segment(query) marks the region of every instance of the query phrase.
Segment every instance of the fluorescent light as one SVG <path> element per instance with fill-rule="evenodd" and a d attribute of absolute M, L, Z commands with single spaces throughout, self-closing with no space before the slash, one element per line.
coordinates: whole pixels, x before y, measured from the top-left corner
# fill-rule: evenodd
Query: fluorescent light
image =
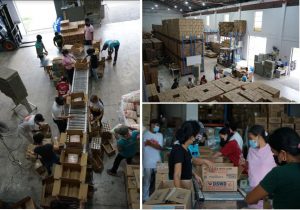
<path fill-rule="evenodd" d="M 154 10 L 154 7 L 150 8 L 153 10 Z"/>
<path fill-rule="evenodd" d="M 190 11 L 191 10 L 191 6 L 189 6 Z"/>
<path fill-rule="evenodd" d="M 205 2 L 204 3 L 203 1 L 202 6 L 205 6 Z"/>
<path fill-rule="evenodd" d="M 155 6 L 156 7 L 158 7 L 157 3 Z"/>
<path fill-rule="evenodd" d="M 171 8 L 168 8 L 168 12 L 170 9 Z"/>
<path fill-rule="evenodd" d="M 177 8 L 177 5 L 175 5 L 174 8 Z"/>
<path fill-rule="evenodd" d="M 179 10 L 182 12 L 182 9 Z"/>
<path fill-rule="evenodd" d="M 186 0 L 185 2 L 186 6 L 188 3 Z"/>

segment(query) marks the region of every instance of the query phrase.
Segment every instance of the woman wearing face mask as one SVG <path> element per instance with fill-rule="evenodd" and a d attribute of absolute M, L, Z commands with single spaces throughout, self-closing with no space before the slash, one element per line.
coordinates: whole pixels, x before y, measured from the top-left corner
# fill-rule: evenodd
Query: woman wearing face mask
<path fill-rule="evenodd" d="M 144 132 L 143 137 L 144 146 L 143 147 L 143 197 L 143 201 L 147 201 L 149 199 L 150 191 L 151 180 L 152 175 L 154 175 L 156 170 L 156 166 L 158 162 L 161 162 L 161 157 L 160 152 L 163 148 L 163 136 L 159 131 L 160 128 L 158 120 L 154 119 L 153 118 L 150 122 L 150 130 Z"/>
<path fill-rule="evenodd" d="M 169 176 L 170 180 L 174 180 L 174 187 L 182 187 L 180 180 L 191 180 L 193 175 L 200 185 L 202 182 L 201 178 L 193 172 L 192 168 L 192 164 L 198 165 L 202 165 L 203 161 L 198 158 L 193 158 L 191 154 L 188 149 L 189 145 L 193 144 L 197 135 L 198 135 L 200 130 L 200 124 L 196 121 L 187 121 L 182 124 L 180 129 L 176 133 L 176 137 L 179 143 L 175 144 L 172 148 L 169 158 Z"/>
<path fill-rule="evenodd" d="M 213 158 L 218 158 L 216 157 L 224 156 L 228 158 L 234 165 L 234 166 L 238 166 L 239 164 L 240 159 L 241 155 L 241 151 L 237 142 L 238 141 L 232 140 L 229 139 L 234 135 L 230 132 L 229 128 L 225 128 L 227 127 L 220 129 L 219 133 L 221 141 L 220 144 L 221 148 L 219 152 L 215 153 L 213 156 Z"/>
<path fill-rule="evenodd" d="M 248 167 L 249 185 L 253 190 L 265 176 L 267 174 L 276 166 L 270 146 L 266 142 L 267 137 L 265 131 L 263 127 L 259 125 L 255 125 L 250 128 L 248 132 L 249 142 L 249 146 L 250 146 L 247 158 L 248 163 Z M 250 208 L 256 208 L 263 209 L 263 201 L 259 201 L 258 205 L 249 205 Z"/>
<path fill-rule="evenodd" d="M 258 186 L 253 189 L 247 196 L 245 201 L 249 204 L 255 204 L 264 198 L 269 195 L 273 195 L 273 209 L 300 209 L 299 195 L 300 191 L 300 137 L 293 129 L 289 128 L 281 128 L 274 131 L 270 136 L 268 142 L 274 155 L 275 162 L 277 162 L 279 166 L 272 169 L 263 179 Z"/>

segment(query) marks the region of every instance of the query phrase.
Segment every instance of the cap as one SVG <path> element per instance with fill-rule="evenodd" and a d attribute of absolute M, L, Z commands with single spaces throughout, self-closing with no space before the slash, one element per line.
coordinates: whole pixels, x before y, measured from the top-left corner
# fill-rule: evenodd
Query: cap
<path fill-rule="evenodd" d="M 121 125 L 121 126 L 115 129 L 115 133 L 119 134 L 123 136 L 127 134 L 128 134 L 129 130 L 130 129 L 126 126 L 125 125 Z"/>

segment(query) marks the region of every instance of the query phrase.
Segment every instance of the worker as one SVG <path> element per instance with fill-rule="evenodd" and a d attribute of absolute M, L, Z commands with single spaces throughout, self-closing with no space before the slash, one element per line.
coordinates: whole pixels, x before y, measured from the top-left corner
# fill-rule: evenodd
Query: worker
<path fill-rule="evenodd" d="M 189 89 L 195 87 L 194 85 L 191 77 L 188 78 L 187 88 Z"/>
<path fill-rule="evenodd" d="M 113 166 L 112 168 L 107 170 L 108 175 L 117 176 L 117 171 L 120 164 L 123 159 L 126 159 L 127 164 L 131 164 L 132 160 L 132 159 L 135 155 L 137 151 L 137 147 L 136 149 L 138 138 L 139 140 L 139 132 L 138 130 L 134 130 L 124 125 L 122 125 L 115 129 L 115 133 L 120 136 L 119 137 L 117 141 L 117 145 L 119 153 L 117 155 L 114 161 Z"/>
<path fill-rule="evenodd" d="M 40 59 L 41 63 L 41 67 L 44 67 L 45 64 L 45 60 L 44 56 L 49 54 L 48 53 L 48 52 L 45 47 L 42 41 L 42 37 L 41 35 L 37 35 L 36 37 L 36 41 L 35 45 L 37 56 Z"/>
<path fill-rule="evenodd" d="M 87 18 L 85 20 L 84 35 L 85 33 L 85 45 L 92 45 L 92 42 L 94 38 L 94 28 L 92 24 L 91 26 L 90 20 L 91 19 Z"/>
<path fill-rule="evenodd" d="M 300 138 L 298 134 L 291 128 L 284 127 L 276 130 L 269 136 L 268 142 L 274 155 L 274 159 L 278 166 L 272 169 L 254 189 L 247 195 L 245 200 L 249 204 L 256 204 L 267 196 L 272 195 L 273 199 L 273 209 L 300 209 L 299 195 L 300 193 L 300 184 L 299 180 L 300 174 Z"/>
<path fill-rule="evenodd" d="M 160 128 L 160 125 L 158 121 L 159 120 L 153 119 L 150 122 L 150 129 L 144 132 L 143 137 L 143 144 L 144 142 L 143 152 L 143 201 L 147 201 L 149 199 L 150 191 L 151 181 L 156 171 L 156 167 L 157 163 L 162 161 L 161 158 L 160 152 L 162 151 L 163 147 L 163 135 L 159 132 Z"/>
<path fill-rule="evenodd" d="M 86 55 L 84 59 L 87 59 L 85 58 L 90 57 L 90 70 L 92 74 L 96 81 L 100 80 L 99 79 L 97 72 L 97 69 L 99 65 L 99 60 L 96 53 L 95 49 L 91 48 L 86 51 L 87 53 L 87 57 Z"/>
<path fill-rule="evenodd" d="M 92 125 L 98 121 L 100 125 L 101 128 L 102 126 L 102 120 L 104 113 L 104 106 L 103 102 L 98 96 L 94 95 L 93 94 L 90 98 L 89 109 L 91 114 L 91 118 L 90 121 Z"/>
<path fill-rule="evenodd" d="M 221 148 L 220 151 L 215 153 L 212 157 L 215 158 L 222 156 L 227 157 L 234 165 L 235 166 L 239 166 L 241 156 L 242 152 L 239 147 L 238 143 L 234 140 L 230 140 L 233 134 L 233 133 L 230 132 L 229 128 L 225 127 L 219 131 L 220 140 L 220 144 Z"/>
<path fill-rule="evenodd" d="M 65 132 L 67 127 L 67 119 L 71 118 L 73 116 L 69 115 L 66 115 L 65 111 L 64 102 L 64 98 L 61 96 L 57 97 L 55 97 L 55 102 L 53 103 L 52 110 L 52 117 L 54 122 L 57 126 L 60 133 L 60 134 Z"/>
<path fill-rule="evenodd" d="M 53 165 L 54 164 L 60 164 L 59 159 L 55 153 L 53 149 L 53 145 L 51 144 L 47 144 L 43 145 L 44 136 L 42 133 L 38 132 L 39 133 L 34 134 L 33 138 L 34 140 L 34 145 L 36 145 L 35 149 L 34 150 L 34 154 L 41 158 L 40 159 L 43 165 L 47 170 L 49 177 L 52 173 L 51 169 Z"/>
<path fill-rule="evenodd" d="M 249 149 L 247 158 L 248 166 L 248 178 L 251 189 L 254 189 L 260 182 L 276 165 L 273 156 L 270 145 L 266 142 L 267 140 L 267 134 L 262 125 L 254 125 L 248 130 L 249 144 L 250 148 Z M 254 208 L 263 209 L 263 201 L 261 200 L 258 204 L 254 205 L 250 205 L 249 208 Z"/>
<path fill-rule="evenodd" d="M 204 74 L 201 78 L 200 83 L 200 85 L 206 84 L 207 82 L 205 75 Z"/>
<path fill-rule="evenodd" d="M 35 115 L 30 115 L 26 117 L 22 120 L 18 126 L 18 136 L 22 136 L 26 138 L 28 141 L 32 143 L 33 141 L 33 137 L 32 139 L 33 134 L 41 129 L 41 124 L 45 121 L 43 115 L 41 114 L 37 114 Z"/>
<path fill-rule="evenodd" d="M 64 76 L 62 76 L 58 83 L 57 82 L 56 88 L 58 96 L 66 97 L 69 93 L 70 90 L 68 81 L 66 77 Z"/>
<path fill-rule="evenodd" d="M 101 52 L 107 49 L 108 49 L 108 56 L 106 60 L 112 60 L 112 54 L 115 50 L 115 52 L 114 58 L 113 65 L 116 65 L 116 63 L 118 55 L 118 51 L 120 46 L 120 42 L 117 40 L 106 40 L 102 48 Z"/>
<path fill-rule="evenodd" d="M 172 81 L 174 81 L 171 87 L 171 89 L 175 89 L 178 88 L 179 84 L 179 83 L 177 78 L 176 78 Z"/>
<path fill-rule="evenodd" d="M 238 131 L 237 133 L 237 124 L 235 122 L 231 121 L 231 122 L 226 123 L 226 128 L 227 126 L 230 130 L 230 132 L 234 135 L 231 135 L 230 141 L 234 140 L 237 141 L 238 144 L 241 151 L 243 151 L 243 140 L 240 134 L 239 133 Z"/>
<path fill-rule="evenodd" d="M 214 67 L 214 76 L 215 80 L 219 79 L 218 74 L 219 76 L 219 70 L 218 65 L 217 63 Z"/>
<path fill-rule="evenodd" d="M 60 53 L 62 51 L 63 43 L 63 37 L 57 32 L 55 32 L 55 37 L 54 35 L 53 42 L 54 44 L 59 50 Z"/>
<path fill-rule="evenodd" d="M 70 54 L 68 50 L 66 49 L 65 48 L 62 52 L 63 56 L 63 60 L 62 63 L 64 67 L 67 74 L 69 83 L 72 85 L 74 72 L 75 65 L 76 61 L 74 57 L 71 55 Z"/>
<path fill-rule="evenodd" d="M 191 154 L 188 149 L 188 148 L 195 140 L 200 130 L 200 124 L 196 121 L 185 121 L 176 133 L 176 137 L 177 141 L 173 146 L 169 156 L 169 163 L 168 161 L 169 169 L 169 179 L 174 181 L 174 186 L 178 188 L 182 187 L 180 180 L 191 180 L 193 176 L 199 184 L 202 184 L 202 180 L 197 174 L 193 172 L 192 167 L 193 164 L 198 165 L 206 164 L 208 167 L 213 168 L 213 164 L 208 161 L 203 161 L 203 159 L 197 158 L 193 158 Z"/>

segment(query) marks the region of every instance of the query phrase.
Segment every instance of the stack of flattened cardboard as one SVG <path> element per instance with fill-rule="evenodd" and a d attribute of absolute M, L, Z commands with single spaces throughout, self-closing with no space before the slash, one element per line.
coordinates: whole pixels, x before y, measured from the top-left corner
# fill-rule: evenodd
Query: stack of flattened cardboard
<path fill-rule="evenodd" d="M 84 44 L 84 21 L 70 22 L 67 20 L 61 22 L 61 36 L 62 34 L 64 44 L 67 44 L 72 45 L 77 43 Z"/>
<path fill-rule="evenodd" d="M 128 207 L 131 209 L 139 209 L 140 207 L 140 169 L 139 165 L 126 165 L 125 178 L 125 183 L 127 195 Z"/>

